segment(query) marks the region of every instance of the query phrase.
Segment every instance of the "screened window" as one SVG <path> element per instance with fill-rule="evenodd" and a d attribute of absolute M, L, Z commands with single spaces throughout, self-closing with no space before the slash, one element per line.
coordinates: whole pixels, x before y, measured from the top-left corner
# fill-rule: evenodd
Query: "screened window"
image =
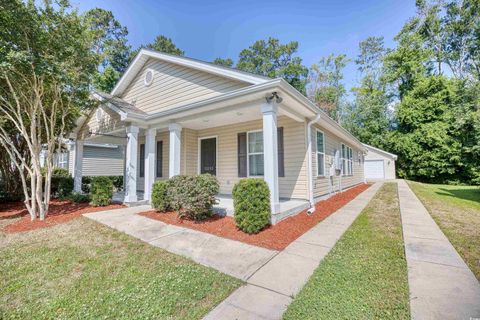
<path fill-rule="evenodd" d="M 316 135 L 317 165 L 317 175 L 320 176 L 325 176 L 325 140 L 324 133 L 318 130 L 316 131 Z"/>
<path fill-rule="evenodd" d="M 353 175 L 353 153 L 351 148 L 343 144 L 342 145 L 342 151 L 343 175 Z"/>
<path fill-rule="evenodd" d="M 263 131 L 256 131 L 254 132 L 248 132 L 247 138 L 248 148 L 248 168 L 249 176 L 264 176 L 264 165 L 263 142 Z"/>
<path fill-rule="evenodd" d="M 156 177 L 158 178 L 163 177 L 162 169 L 163 161 L 163 141 L 157 141 L 156 150 Z"/>
<path fill-rule="evenodd" d="M 144 177 L 145 171 L 145 144 L 140 144 L 140 156 L 139 171 L 139 175 L 140 177 Z"/>

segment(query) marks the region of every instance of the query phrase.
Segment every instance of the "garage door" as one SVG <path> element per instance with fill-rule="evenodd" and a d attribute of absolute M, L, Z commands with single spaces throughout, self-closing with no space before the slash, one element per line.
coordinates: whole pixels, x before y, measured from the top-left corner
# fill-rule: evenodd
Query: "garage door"
<path fill-rule="evenodd" d="M 368 179 L 384 179 L 384 161 L 382 160 L 365 160 L 364 164 L 365 178 Z"/>

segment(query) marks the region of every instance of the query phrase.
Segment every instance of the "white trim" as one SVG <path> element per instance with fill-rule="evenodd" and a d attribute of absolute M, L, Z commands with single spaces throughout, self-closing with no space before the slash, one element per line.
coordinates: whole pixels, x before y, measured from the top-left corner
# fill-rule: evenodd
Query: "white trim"
<path fill-rule="evenodd" d="M 197 173 L 200 174 L 201 174 L 201 140 L 211 139 L 215 138 L 216 140 L 216 157 L 215 172 L 215 176 L 218 176 L 218 150 L 219 152 L 218 143 L 218 135 L 214 135 L 212 136 L 198 137 L 198 143 L 197 141 L 198 146 L 197 169 Z"/>
<path fill-rule="evenodd" d="M 383 150 L 372 146 L 371 145 L 363 144 L 367 149 L 371 149 L 375 151 L 379 152 L 386 155 L 387 156 L 393 159 L 393 160 L 397 160 L 398 156 L 396 155 Z"/>
<path fill-rule="evenodd" d="M 326 156 L 325 152 L 326 148 L 326 141 L 325 143 L 326 137 L 325 132 L 317 128 L 315 128 L 315 132 L 316 132 L 315 136 L 316 148 L 316 155 L 317 169 L 316 176 L 319 177 L 325 177 L 326 175 Z M 319 153 L 323 154 L 323 175 L 318 174 L 318 155 Z M 318 137 L 317 133 L 319 132 L 322 133 L 323 137 L 323 151 L 321 152 L 318 151 Z"/>
<path fill-rule="evenodd" d="M 263 133 L 263 129 L 257 129 L 255 130 L 251 130 L 246 132 L 246 136 L 247 158 L 247 177 L 250 178 L 250 177 L 257 178 L 264 178 L 264 175 L 250 175 L 250 169 L 249 171 L 250 165 L 250 160 L 249 162 L 250 157 L 248 156 L 253 155 L 260 155 L 258 154 L 264 155 L 264 149 L 263 152 L 258 152 L 250 153 L 249 150 L 249 133 L 262 132 L 262 149 L 263 147 L 263 140 L 264 138 Z M 264 169 L 265 171 L 265 166 Z"/>

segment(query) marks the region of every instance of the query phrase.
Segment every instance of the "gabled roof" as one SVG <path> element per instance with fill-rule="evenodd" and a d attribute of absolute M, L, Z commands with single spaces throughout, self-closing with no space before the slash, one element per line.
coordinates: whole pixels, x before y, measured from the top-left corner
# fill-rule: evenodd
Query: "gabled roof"
<path fill-rule="evenodd" d="M 97 99 L 104 105 L 108 107 L 119 114 L 124 117 L 133 116 L 140 117 L 144 117 L 148 114 L 138 108 L 122 99 L 103 92 L 93 92 L 93 96 Z"/>
<path fill-rule="evenodd" d="M 395 160 L 397 160 L 398 156 L 396 155 L 383 150 L 366 144 L 362 144 L 368 149 L 370 149 L 372 150 L 380 153 Z"/>
<path fill-rule="evenodd" d="M 121 95 L 149 59 L 155 59 L 202 71 L 227 78 L 252 84 L 260 84 L 268 81 L 272 79 L 231 68 L 225 67 L 202 61 L 190 58 L 172 55 L 147 49 L 141 49 L 140 51 L 131 63 L 112 91 L 111 94 L 115 96 Z"/>

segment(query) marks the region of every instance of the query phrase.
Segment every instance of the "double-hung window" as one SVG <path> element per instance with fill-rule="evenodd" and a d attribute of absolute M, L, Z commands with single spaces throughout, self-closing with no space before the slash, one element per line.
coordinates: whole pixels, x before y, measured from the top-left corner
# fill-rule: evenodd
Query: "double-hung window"
<path fill-rule="evenodd" d="M 247 142 L 248 148 L 247 146 L 248 164 L 248 172 L 249 176 L 264 176 L 264 161 L 263 138 L 263 131 L 251 131 L 253 132 L 248 132 L 247 137 Z"/>
<path fill-rule="evenodd" d="M 316 142 L 317 162 L 317 175 L 320 176 L 325 176 L 325 140 L 324 133 L 321 131 L 317 130 L 316 133 Z"/>
<path fill-rule="evenodd" d="M 343 144 L 342 145 L 342 155 L 343 171 L 343 175 L 353 175 L 353 153 L 351 148 Z"/>

